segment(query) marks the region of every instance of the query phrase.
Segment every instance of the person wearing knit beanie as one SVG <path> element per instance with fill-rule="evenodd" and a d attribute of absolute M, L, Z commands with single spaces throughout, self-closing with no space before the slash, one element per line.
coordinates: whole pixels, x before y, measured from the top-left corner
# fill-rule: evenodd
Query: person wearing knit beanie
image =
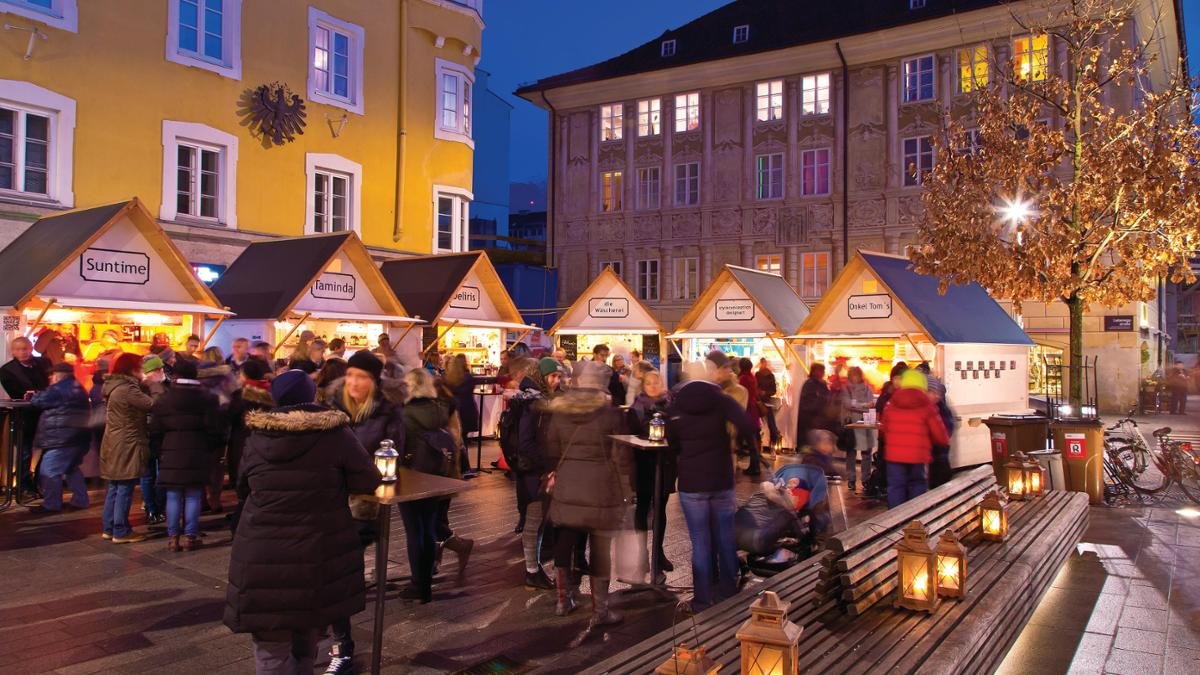
<path fill-rule="evenodd" d="M 163 360 L 158 355 L 152 354 L 148 354 L 142 357 L 142 372 L 147 375 L 155 371 L 160 370 L 164 367 Z"/>
<path fill-rule="evenodd" d="M 119 375 L 129 375 L 140 379 L 143 372 L 143 368 L 142 357 L 136 354 L 126 352 L 120 354 L 113 362 L 109 373 Z"/>
<path fill-rule="evenodd" d="M 383 363 L 377 355 L 364 349 L 356 352 L 347 360 L 347 369 L 357 369 L 367 372 L 374 380 L 377 386 L 380 386 L 383 368 Z"/>
<path fill-rule="evenodd" d="M 314 403 L 316 391 L 315 383 L 307 374 L 299 370 L 288 370 L 275 378 L 271 384 L 271 394 L 277 406 L 282 407 Z"/>

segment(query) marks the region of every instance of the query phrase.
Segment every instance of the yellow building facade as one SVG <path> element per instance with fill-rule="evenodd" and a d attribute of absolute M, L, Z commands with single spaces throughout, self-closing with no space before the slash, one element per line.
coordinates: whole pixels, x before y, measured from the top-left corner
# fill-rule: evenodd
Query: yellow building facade
<path fill-rule="evenodd" d="M 0 246 L 4 246 L 40 215 L 140 198 L 193 262 L 229 264 L 250 240 L 352 229 L 380 256 L 464 249 L 472 182 L 471 98 L 483 29 L 482 0 L 308 0 L 105 0 L 0 0 L 0 115 Z M 296 126 L 294 95 L 304 102 L 303 134 L 273 135 Z"/>

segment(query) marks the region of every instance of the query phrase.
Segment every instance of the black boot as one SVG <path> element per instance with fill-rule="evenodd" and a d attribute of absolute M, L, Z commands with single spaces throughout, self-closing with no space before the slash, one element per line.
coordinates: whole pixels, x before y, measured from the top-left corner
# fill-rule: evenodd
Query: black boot
<path fill-rule="evenodd" d="M 456 553 L 458 560 L 458 567 L 457 582 L 460 586 L 465 584 L 467 565 L 474 546 L 473 540 L 453 535 L 444 542 L 444 548 L 448 549 Z"/>
<path fill-rule="evenodd" d="M 623 615 L 610 609 L 609 582 L 607 577 L 589 577 L 593 600 L 593 610 L 592 617 L 589 623 L 589 630 L 599 627 L 618 624 L 623 621 Z"/>
<path fill-rule="evenodd" d="M 555 612 L 556 616 L 565 616 L 576 610 L 578 606 L 573 593 L 570 576 L 568 570 L 556 567 L 555 586 L 557 597 Z"/>

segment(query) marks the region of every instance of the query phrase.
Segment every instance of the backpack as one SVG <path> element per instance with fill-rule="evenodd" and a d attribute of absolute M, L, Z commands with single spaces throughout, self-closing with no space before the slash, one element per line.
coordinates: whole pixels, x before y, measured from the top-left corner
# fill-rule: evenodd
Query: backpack
<path fill-rule="evenodd" d="M 424 473 L 441 476 L 450 476 L 457 456 L 458 449 L 453 437 L 446 428 L 424 431 L 420 433 L 421 441 L 418 446 L 407 453 L 406 464 L 409 468 Z"/>

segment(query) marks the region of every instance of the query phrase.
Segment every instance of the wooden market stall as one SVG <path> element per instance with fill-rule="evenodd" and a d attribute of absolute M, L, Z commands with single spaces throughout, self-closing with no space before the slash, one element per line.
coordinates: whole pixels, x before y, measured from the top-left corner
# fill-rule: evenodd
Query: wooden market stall
<path fill-rule="evenodd" d="M 35 222 L 0 253 L 0 315 L 3 319 L 0 362 L 9 360 L 9 341 L 21 333 L 35 341 L 35 350 L 55 360 L 74 361 L 79 381 L 87 388 L 98 359 L 111 358 L 122 351 L 146 354 L 155 336 L 175 348 L 181 348 L 189 334 L 201 333 L 205 317 L 225 317 L 232 314 L 195 275 L 191 266 L 141 202 L 136 198 L 124 202 L 47 216 Z"/>
<path fill-rule="evenodd" d="M 593 348 L 600 344 L 607 344 L 614 354 L 621 354 L 628 359 L 631 350 L 638 349 L 644 358 L 658 368 L 664 368 L 665 347 L 662 327 L 632 291 L 610 266 L 606 266 L 563 314 L 548 333 L 565 352 L 568 362 L 590 358 Z"/>
<path fill-rule="evenodd" d="M 810 361 L 861 367 L 876 392 L 886 382 L 894 362 L 903 361 L 913 366 L 928 360 L 933 374 L 945 381 L 947 399 L 960 421 L 953 439 L 951 462 L 956 467 L 991 462 L 991 450 L 987 427 L 980 422 L 993 414 L 1028 413 L 1028 359 L 1032 341 L 1000 305 L 979 284 L 950 285 L 944 294 L 938 293 L 938 278 L 915 273 L 907 257 L 861 251 L 854 256 L 791 340 L 803 345 Z"/>
<path fill-rule="evenodd" d="M 237 314 L 238 319 L 223 322 L 216 330 L 214 343 L 227 350 L 234 337 L 245 337 L 270 343 L 278 356 L 287 356 L 306 329 L 325 341 L 340 338 L 346 341 L 347 354 L 377 346 L 380 335 L 388 333 L 401 361 L 414 366 L 419 364 L 415 348 L 404 352 L 402 336 L 419 322 L 409 317 L 384 280 L 366 248 L 353 231 L 264 241 L 250 244 L 226 271 L 213 287 L 213 292 Z"/>
<path fill-rule="evenodd" d="M 809 314 L 808 306 L 782 276 L 727 264 L 701 294 L 671 335 L 667 335 L 685 363 L 703 360 L 706 354 L 715 349 L 732 356 L 749 358 L 757 365 L 759 358 L 766 358 L 780 381 L 779 391 L 784 391 L 788 383 L 788 373 L 801 363 L 784 338 L 794 333 Z"/>

